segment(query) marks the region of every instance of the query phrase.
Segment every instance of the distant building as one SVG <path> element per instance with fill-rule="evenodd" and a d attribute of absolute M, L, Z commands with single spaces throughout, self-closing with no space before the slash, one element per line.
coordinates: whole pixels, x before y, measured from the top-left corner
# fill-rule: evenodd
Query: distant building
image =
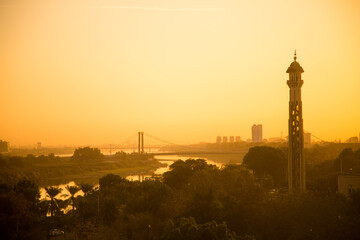
<path fill-rule="evenodd" d="M 339 174 L 338 177 L 338 192 L 343 194 L 348 195 L 349 191 L 352 190 L 359 190 L 360 188 L 360 174 L 354 175 L 356 174 Z"/>
<path fill-rule="evenodd" d="M 37 142 L 36 146 L 36 150 L 41 150 L 42 148 L 42 143 L 41 142 Z"/>
<path fill-rule="evenodd" d="M 221 141 L 221 136 L 217 136 L 216 141 L 217 144 L 219 144 L 223 141 Z"/>
<path fill-rule="evenodd" d="M 241 142 L 241 140 L 240 136 L 236 136 L 236 142 Z"/>
<path fill-rule="evenodd" d="M 228 143 L 228 139 L 227 136 L 223 136 L 223 143 Z"/>
<path fill-rule="evenodd" d="M 304 133 L 304 143 L 306 144 L 310 144 L 311 142 L 311 133 Z"/>
<path fill-rule="evenodd" d="M 234 136 L 230 136 L 229 140 L 230 138 L 229 142 L 231 143 L 234 143 L 235 141 L 235 140 Z"/>
<path fill-rule="evenodd" d="M 5 141 L 0 140 L 0 152 L 9 152 L 9 143 Z"/>
<path fill-rule="evenodd" d="M 279 137 L 271 137 L 273 138 L 269 138 L 268 141 L 269 142 L 273 142 L 271 143 L 278 142 L 286 142 L 286 139 Z"/>
<path fill-rule="evenodd" d="M 255 123 L 252 127 L 252 142 L 256 143 L 261 142 L 262 142 L 263 138 L 262 129 L 262 125 L 260 124 L 256 125 Z"/>
<path fill-rule="evenodd" d="M 350 137 L 350 138 L 346 140 L 346 142 L 351 143 L 358 143 L 359 141 L 358 137 L 354 136 L 356 137 Z"/>

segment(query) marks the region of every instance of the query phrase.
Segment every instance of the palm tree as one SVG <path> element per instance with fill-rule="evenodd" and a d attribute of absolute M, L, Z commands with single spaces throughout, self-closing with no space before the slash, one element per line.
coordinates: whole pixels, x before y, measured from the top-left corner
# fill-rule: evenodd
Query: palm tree
<path fill-rule="evenodd" d="M 74 186 L 70 186 L 68 185 L 67 184 L 66 189 L 70 194 L 70 195 L 69 201 L 70 200 L 72 204 L 73 211 L 75 210 L 75 206 L 76 200 L 75 195 L 79 190 L 80 192 L 80 188 L 76 185 Z M 69 196 L 69 195 L 65 194 L 63 195 L 65 196 Z"/>
<path fill-rule="evenodd" d="M 56 212 L 59 211 L 60 211 L 60 209 L 58 205 L 56 200 L 56 196 L 61 193 L 62 189 L 58 187 L 45 187 L 45 190 L 48 197 L 50 197 L 50 200 L 48 210 L 49 208 L 48 212 L 49 210 L 52 218 Z"/>
<path fill-rule="evenodd" d="M 82 183 L 81 185 L 80 183 L 80 188 L 83 192 L 85 197 L 87 197 L 89 193 L 93 190 L 94 186 L 94 185 L 86 183 Z"/>

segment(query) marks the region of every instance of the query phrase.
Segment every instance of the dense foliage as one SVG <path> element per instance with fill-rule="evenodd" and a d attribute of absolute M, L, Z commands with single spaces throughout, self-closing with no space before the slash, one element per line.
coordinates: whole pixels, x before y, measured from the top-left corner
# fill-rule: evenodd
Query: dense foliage
<path fill-rule="evenodd" d="M 95 191 L 81 202 L 88 201 L 87 205 L 79 209 L 79 217 L 84 220 L 96 219 L 100 217 L 107 228 L 111 229 L 119 236 L 125 235 L 130 239 L 281 239 L 341 239 L 343 235 L 348 239 L 358 239 L 360 233 L 357 227 L 360 223 L 359 200 L 360 193 L 354 192 L 349 198 L 329 192 L 325 194 L 313 192 L 301 195 L 291 195 L 267 191 L 254 177 L 252 173 L 242 166 L 236 165 L 228 165 L 221 169 L 207 164 L 202 160 L 190 159 L 186 161 L 177 161 L 171 166 L 170 171 L 163 175 L 163 179 L 149 179 L 143 182 L 131 182 L 115 175 L 107 175 L 100 179 L 100 189 Z M 96 204 L 96 198 L 100 200 L 99 216 L 91 215 L 94 211 L 85 211 Z M 174 181 L 178 176 L 179 182 Z"/>
<path fill-rule="evenodd" d="M 354 151 L 350 148 L 345 148 L 339 155 L 335 160 L 334 163 L 334 167 L 338 173 L 341 171 L 346 173 L 360 173 L 360 149 Z"/>
<path fill-rule="evenodd" d="M 155 169 L 164 165 L 153 159 L 153 155 L 132 153 L 132 154 L 121 153 L 121 152 L 111 156 L 101 157 L 102 155 L 97 154 L 98 149 L 94 151 L 99 158 L 98 160 L 93 156 L 88 159 L 84 157 L 86 154 L 82 155 L 81 160 L 74 160 L 74 158 L 68 157 L 60 157 L 50 154 L 47 156 L 42 155 L 38 156 L 30 155 L 24 156 L 0 155 L 0 182 L 15 184 L 19 180 L 24 177 L 35 180 L 42 185 L 50 185 L 69 182 L 69 181 L 83 178 L 83 176 L 92 176 L 91 182 L 98 182 L 99 177 L 103 176 L 105 171 L 109 171 L 124 176 L 131 175 L 135 172 L 144 172 L 150 174 Z M 73 156 L 78 156 L 79 154 L 74 152 Z"/>
<path fill-rule="evenodd" d="M 255 176 L 259 178 L 264 178 L 269 175 L 277 187 L 285 184 L 286 180 L 287 164 L 287 160 L 286 156 L 283 151 L 279 149 L 266 146 L 258 146 L 256 147 L 250 148 L 248 153 L 244 156 L 243 163 L 245 165 L 250 169 L 254 171 Z"/>
<path fill-rule="evenodd" d="M 142 182 L 128 180 L 115 174 L 108 174 L 100 178 L 98 187 L 83 183 L 76 186 L 67 186 L 63 193 L 56 187 L 47 187 L 48 200 L 39 201 L 39 187 L 33 180 L 21 179 L 14 183 L 4 183 L 0 185 L 0 239 L 45 239 L 49 229 L 58 228 L 65 231 L 65 239 L 150 239 L 157 240 L 184 239 L 205 240 L 211 239 L 228 240 L 232 239 L 255 240 L 272 239 L 276 240 L 301 239 L 360 239 L 360 191 L 351 191 L 348 196 L 337 194 L 330 177 L 336 174 L 340 157 L 347 171 L 355 171 L 358 162 L 359 150 L 344 150 L 338 157 L 328 161 L 313 162 L 307 166 L 309 191 L 305 194 L 293 195 L 280 191 L 285 184 L 280 180 L 285 177 L 282 171 L 286 149 L 254 147 L 248 153 L 243 165 L 227 165 L 220 168 L 208 164 L 202 159 L 189 159 L 185 161 L 176 161 L 170 166 L 170 170 L 161 176 L 147 179 Z M 133 158 L 119 152 L 117 158 Z M 85 195 L 75 197 L 80 188 Z M 68 197 L 64 202 L 59 199 L 60 194 Z M 272 180 L 274 184 L 269 186 L 267 178 Z M 70 206 L 70 211 L 64 212 L 65 206 Z"/>
<path fill-rule="evenodd" d="M 36 224 L 38 223 L 41 212 L 39 208 L 40 204 L 39 199 L 39 189 L 37 184 L 31 180 L 27 179 L 22 179 L 14 185 L 6 184 L 0 184 L 0 239 L 31 239 L 38 236 L 38 227 Z"/>
<path fill-rule="evenodd" d="M 72 158 L 73 160 L 82 161 L 90 161 L 101 160 L 104 156 L 100 151 L 100 149 L 96 148 L 85 147 L 83 148 L 79 148 L 74 151 Z"/>

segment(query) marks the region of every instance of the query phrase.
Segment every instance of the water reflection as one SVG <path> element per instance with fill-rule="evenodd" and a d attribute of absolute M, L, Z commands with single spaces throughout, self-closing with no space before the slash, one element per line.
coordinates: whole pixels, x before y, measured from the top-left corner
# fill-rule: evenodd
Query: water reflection
<path fill-rule="evenodd" d="M 77 184 L 73 181 L 72 181 L 65 184 L 55 185 L 51 187 L 59 187 L 61 189 L 61 193 L 56 196 L 57 199 L 65 200 L 69 197 L 64 196 L 64 194 L 68 194 L 70 193 L 66 190 L 66 186 L 74 186 Z M 45 188 L 40 188 L 40 200 L 50 200 L 50 198 L 46 196 L 46 192 Z M 82 190 L 81 190 L 74 195 L 75 197 L 79 196 L 83 196 L 84 194 Z"/>
<path fill-rule="evenodd" d="M 166 172 L 170 170 L 169 167 L 172 163 L 178 160 L 182 160 L 184 161 L 190 158 L 197 159 L 197 157 L 182 156 L 176 155 L 155 155 L 155 159 L 159 161 L 159 162 L 163 164 L 168 164 L 164 167 L 157 168 L 154 172 L 154 175 L 161 175 Z M 54 187 L 58 187 L 62 189 L 62 193 L 57 196 L 58 199 L 65 200 L 68 198 L 62 195 L 69 192 L 65 189 L 67 185 L 71 186 L 75 186 L 77 184 L 73 181 L 71 181 L 65 184 L 55 185 L 54 186 Z M 137 174 L 133 175 L 125 176 L 127 177 L 125 178 L 131 181 L 139 181 L 141 182 L 149 178 L 150 178 L 154 176 L 147 174 L 148 175 Z M 208 164 L 216 165 L 217 167 L 221 168 L 223 164 L 215 162 L 206 158 L 200 158 L 205 160 Z M 41 188 L 40 191 L 40 195 L 41 193 L 40 199 L 42 200 L 44 199 L 46 200 L 50 199 L 46 197 L 46 193 L 45 188 Z M 75 197 L 84 195 L 84 193 L 80 190 L 76 195 L 75 193 Z"/>
<path fill-rule="evenodd" d="M 158 155 L 154 158 L 160 162 L 160 163 L 167 164 L 166 167 L 162 167 L 158 168 L 154 171 L 154 175 L 161 175 L 166 172 L 170 170 L 169 167 L 172 163 L 178 160 L 182 160 L 184 161 L 192 157 L 183 156 L 175 155 Z M 66 186 L 74 186 L 77 184 L 73 181 L 71 181 L 65 184 L 53 185 L 53 187 L 58 187 L 61 189 L 61 193 L 56 196 L 57 199 L 64 200 L 66 200 L 70 197 L 65 195 L 69 195 L 69 193 L 66 189 Z M 139 181 L 141 182 L 149 178 L 154 177 L 151 175 L 130 175 L 125 178 L 131 181 Z M 46 196 L 46 193 L 45 188 L 40 188 L 40 200 L 50 200 L 50 198 Z M 221 168 L 223 164 L 221 163 L 217 163 L 206 158 L 201 158 L 203 159 L 209 164 L 215 165 L 220 168 Z M 84 194 L 82 190 L 80 190 L 74 195 L 75 197 L 79 196 L 83 196 Z M 66 209 L 62 209 L 65 213 L 71 210 L 73 208 L 69 205 Z M 94 186 L 99 188 L 99 185 Z M 194 158 L 192 159 L 196 159 L 198 158 Z"/>
<path fill-rule="evenodd" d="M 165 167 L 161 167 L 157 169 L 154 171 L 154 175 L 161 175 L 166 172 L 170 170 L 169 167 L 172 163 L 178 160 L 182 160 L 184 161 L 192 157 L 190 157 L 175 155 L 157 155 L 159 156 L 155 156 L 155 159 L 159 161 L 160 163 L 167 164 L 167 166 Z M 139 181 L 141 182 L 148 178 L 154 177 L 151 175 L 130 175 L 125 178 L 131 181 Z M 217 163 L 206 158 L 201 158 L 203 159 L 209 164 L 215 165 L 220 168 L 221 168 L 223 164 L 221 163 Z"/>
<path fill-rule="evenodd" d="M 55 185 L 51 187 L 58 187 L 62 190 L 61 191 L 56 197 L 56 199 L 62 200 L 66 200 L 69 199 L 70 194 L 66 188 L 66 186 L 74 186 L 77 184 L 73 181 L 72 181 L 65 184 Z M 45 188 L 40 188 L 40 200 L 49 200 L 51 199 L 47 196 Z M 64 211 L 64 213 L 65 213 L 71 210 L 73 208 L 70 205 L 63 209 L 60 209 Z M 79 196 L 83 196 L 84 194 L 82 190 L 80 190 L 74 195 L 75 197 Z M 48 213 L 47 216 L 50 216 L 50 213 Z"/>

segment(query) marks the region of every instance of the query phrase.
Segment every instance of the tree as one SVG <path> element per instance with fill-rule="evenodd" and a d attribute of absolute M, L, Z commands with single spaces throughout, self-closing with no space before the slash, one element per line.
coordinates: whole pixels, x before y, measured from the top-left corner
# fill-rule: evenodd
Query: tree
<path fill-rule="evenodd" d="M 93 220 L 97 218 L 100 210 L 100 205 L 99 207 L 100 201 L 100 194 L 99 190 L 94 189 L 90 191 L 85 193 L 84 192 L 84 196 L 77 199 L 77 213 L 82 220 Z"/>
<path fill-rule="evenodd" d="M 174 240 L 172 239 L 179 240 L 187 239 L 196 240 L 222 240 L 243 239 L 247 238 L 240 238 L 234 233 L 230 231 L 227 227 L 226 223 L 219 224 L 214 221 L 201 224 L 197 224 L 194 218 L 190 217 L 188 218 L 181 218 L 178 227 L 175 227 L 171 221 L 164 229 L 163 236 L 159 239 L 166 240 Z M 254 239 L 250 237 L 246 239 Z"/>
<path fill-rule="evenodd" d="M 29 205 L 24 196 L 25 195 L 15 193 L 13 190 L 11 190 L 4 192 L 0 192 L 0 239 L 16 239 L 16 237 L 21 230 L 32 221 L 33 216 L 29 214 Z"/>
<path fill-rule="evenodd" d="M 86 147 L 82 148 L 79 148 L 75 150 L 73 155 L 72 158 L 73 160 L 82 161 L 92 161 L 99 160 L 103 159 L 104 156 L 103 155 L 98 148 L 95 148 Z"/>
<path fill-rule="evenodd" d="M 127 182 L 128 180 L 125 179 L 118 175 L 110 174 L 108 174 L 99 179 L 99 185 L 101 190 L 112 187 L 118 184 L 123 182 Z"/>
<path fill-rule="evenodd" d="M 162 215 L 162 216 L 167 214 L 163 207 L 164 207 L 164 203 L 166 199 L 171 192 L 170 187 L 157 180 L 146 180 L 140 183 L 128 183 L 133 185 L 133 189 L 127 188 L 123 195 L 126 205 L 126 210 L 131 213 L 148 212 L 154 215 Z M 132 194 L 128 193 L 131 191 L 134 193 Z"/>
<path fill-rule="evenodd" d="M 83 192 L 85 197 L 87 197 L 92 190 L 94 189 L 94 185 L 86 183 L 82 183 L 81 185 L 80 183 L 80 188 Z"/>
<path fill-rule="evenodd" d="M 360 190 L 358 189 L 350 189 L 349 192 L 349 196 L 352 204 L 355 208 L 355 209 L 360 215 Z"/>
<path fill-rule="evenodd" d="M 64 196 L 69 196 L 69 199 L 72 205 L 73 212 L 75 209 L 76 201 L 75 194 L 80 191 L 80 188 L 79 187 L 75 185 L 76 186 L 71 186 L 67 185 L 66 188 L 66 190 L 70 193 L 70 197 L 68 194 L 64 194 Z"/>
<path fill-rule="evenodd" d="M 110 196 L 106 196 L 103 198 L 102 199 L 100 207 L 101 214 L 104 224 L 109 226 L 110 225 L 114 223 L 117 217 L 118 213 L 117 207 L 116 204 L 116 200 L 114 197 Z"/>
<path fill-rule="evenodd" d="M 285 154 L 279 149 L 265 146 L 255 146 L 257 147 L 250 148 L 248 152 L 243 159 L 243 165 L 247 166 L 249 169 L 253 170 L 255 175 L 260 178 L 266 176 L 266 174 L 270 175 L 273 179 L 276 186 L 278 186 L 285 182 L 287 162 Z"/>
<path fill-rule="evenodd" d="M 37 239 L 33 230 L 39 226 L 40 214 L 38 210 L 39 205 L 38 201 L 39 193 L 39 189 L 36 183 L 29 179 L 24 178 L 19 181 L 13 186 L 9 184 L 0 184 L 0 239 Z"/>
<path fill-rule="evenodd" d="M 360 172 L 360 149 L 354 152 L 351 148 L 345 148 L 334 161 L 334 166 L 336 171 L 339 172 L 342 170 L 344 172 Z"/>
<path fill-rule="evenodd" d="M 32 180 L 26 178 L 22 178 L 19 182 L 18 181 L 14 188 L 15 192 L 18 193 L 23 194 L 26 200 L 30 203 L 31 203 L 32 208 L 35 209 L 36 204 L 39 202 L 40 195 L 39 186 Z"/>
<path fill-rule="evenodd" d="M 179 160 L 170 165 L 170 171 L 163 173 L 164 181 L 167 185 L 177 188 L 181 187 L 188 182 L 188 180 L 192 175 L 193 177 L 194 172 L 204 169 L 208 167 L 214 167 L 214 165 L 208 165 L 204 159 L 189 159 L 185 161 Z"/>
<path fill-rule="evenodd" d="M 48 197 L 50 197 L 50 199 L 48 207 L 48 212 L 50 212 L 52 218 L 56 213 L 61 211 L 56 199 L 56 196 L 62 192 L 61 188 L 57 187 L 45 187 L 45 190 Z"/>

